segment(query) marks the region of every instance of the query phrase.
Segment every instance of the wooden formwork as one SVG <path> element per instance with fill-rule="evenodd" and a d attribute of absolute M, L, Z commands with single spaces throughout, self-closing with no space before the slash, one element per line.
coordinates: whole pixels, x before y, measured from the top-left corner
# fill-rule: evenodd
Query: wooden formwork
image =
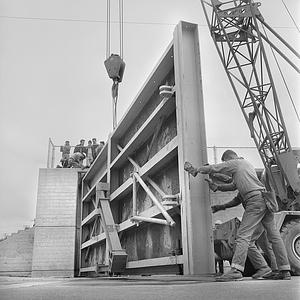
<path fill-rule="evenodd" d="M 203 181 L 189 176 L 183 169 L 184 161 L 188 160 L 197 165 L 205 164 L 207 160 L 199 46 L 197 25 L 181 21 L 176 27 L 172 41 L 128 110 L 110 137 L 102 150 L 82 180 L 80 274 L 88 272 L 146 273 L 205 274 L 214 272 L 214 258 L 212 234 L 212 224 L 208 190 Z"/>

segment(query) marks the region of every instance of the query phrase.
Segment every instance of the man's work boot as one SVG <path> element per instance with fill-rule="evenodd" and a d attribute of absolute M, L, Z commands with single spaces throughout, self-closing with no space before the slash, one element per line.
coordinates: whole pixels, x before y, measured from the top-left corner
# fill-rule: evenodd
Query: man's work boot
<path fill-rule="evenodd" d="M 232 268 L 229 272 L 221 276 L 216 278 L 216 281 L 220 282 L 235 281 L 241 281 L 243 279 L 243 275 L 242 274 L 239 270 Z"/>
<path fill-rule="evenodd" d="M 291 276 L 290 271 L 284 270 L 279 271 L 276 275 L 275 273 L 274 276 L 267 278 L 269 277 L 263 277 L 264 279 L 279 280 L 291 280 Z"/>
<path fill-rule="evenodd" d="M 272 272 L 268 274 L 262 276 L 263 279 L 273 279 L 278 276 L 279 272 L 278 270 L 272 270 Z"/>
<path fill-rule="evenodd" d="M 184 166 L 184 170 L 191 174 L 194 178 L 198 173 L 197 169 L 193 167 L 191 163 L 187 162 L 185 162 Z"/>
<path fill-rule="evenodd" d="M 272 271 L 270 267 L 266 266 L 260 269 L 254 274 L 252 276 L 253 279 L 264 279 L 264 276 L 267 276 L 272 273 Z"/>

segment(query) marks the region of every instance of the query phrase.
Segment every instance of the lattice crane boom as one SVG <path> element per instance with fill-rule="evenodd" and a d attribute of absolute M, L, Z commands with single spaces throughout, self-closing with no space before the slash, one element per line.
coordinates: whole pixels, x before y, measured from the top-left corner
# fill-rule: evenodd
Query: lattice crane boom
<path fill-rule="evenodd" d="M 261 3 L 256 3 L 251 0 L 234 0 L 223 2 L 216 0 L 207 1 L 201 0 L 203 8 L 212 38 L 238 102 L 264 165 L 269 175 L 271 182 L 280 198 L 285 204 L 296 198 L 300 191 L 300 183 L 297 171 L 297 161 L 293 153 L 281 109 L 274 81 L 266 52 L 265 46 L 266 42 L 279 54 L 300 74 L 299 68 L 281 51 L 269 40 L 266 34 L 262 32 L 262 26 L 268 29 L 299 59 L 299 54 L 274 31 L 264 20 L 258 8 Z"/>

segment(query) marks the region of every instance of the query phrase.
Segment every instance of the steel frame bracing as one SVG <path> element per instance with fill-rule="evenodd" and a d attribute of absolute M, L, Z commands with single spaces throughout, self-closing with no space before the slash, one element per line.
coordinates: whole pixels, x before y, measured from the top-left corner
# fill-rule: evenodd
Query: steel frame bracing
<path fill-rule="evenodd" d="M 262 31 L 262 27 L 268 29 L 273 34 L 299 58 L 299 54 L 278 35 L 264 20 L 258 9 L 261 3 L 255 3 L 251 0 L 236 0 L 223 2 L 216 0 L 212 0 L 211 3 L 201 0 L 204 12 L 209 26 L 210 32 L 223 65 L 250 131 L 264 165 L 269 172 L 274 187 L 281 186 L 281 190 L 277 190 L 277 194 L 286 199 L 286 183 L 292 187 L 294 191 L 299 191 L 300 186 L 296 174 L 296 168 L 297 164 L 293 154 L 282 113 L 274 81 L 268 60 L 265 46 L 266 42 L 278 53 L 299 73 L 299 69 L 274 45 Z M 274 176 L 270 173 L 275 163 L 280 171 L 280 185 L 274 181 Z"/>

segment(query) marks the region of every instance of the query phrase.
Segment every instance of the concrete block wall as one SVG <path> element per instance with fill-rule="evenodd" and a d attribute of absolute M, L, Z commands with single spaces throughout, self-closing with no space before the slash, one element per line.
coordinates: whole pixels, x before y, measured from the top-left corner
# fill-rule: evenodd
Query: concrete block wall
<path fill-rule="evenodd" d="M 33 252 L 32 267 L 32 277 L 49 276 L 62 276 L 73 277 L 75 269 L 76 224 L 76 213 L 78 186 L 78 170 L 74 169 L 64 169 L 59 168 L 55 169 L 40 169 L 39 175 L 36 214 L 36 221 Z"/>
<path fill-rule="evenodd" d="M 33 247 L 34 235 L 34 227 L 23 230 L 21 230 L 9 236 L 4 240 L 0 241 L 0 275 L 11 276 L 31 276 L 32 260 Z"/>

